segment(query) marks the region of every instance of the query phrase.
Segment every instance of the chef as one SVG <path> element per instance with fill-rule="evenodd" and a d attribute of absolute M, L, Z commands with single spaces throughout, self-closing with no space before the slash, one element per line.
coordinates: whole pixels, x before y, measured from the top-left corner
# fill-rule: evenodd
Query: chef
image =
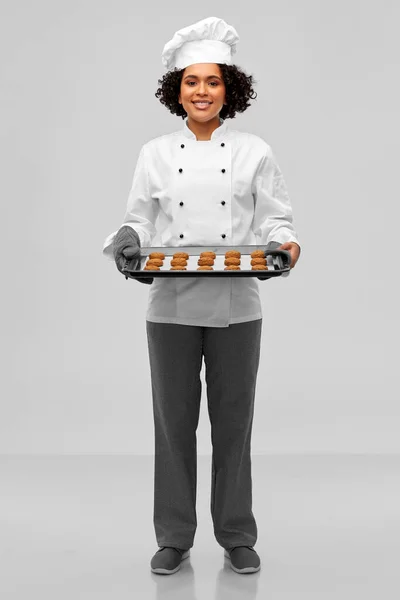
<path fill-rule="evenodd" d="M 159 549 L 150 561 L 153 573 L 171 574 L 179 570 L 182 561 L 189 556 L 196 530 L 196 439 L 201 393 L 200 373 L 204 356 L 212 444 L 211 513 L 216 541 L 223 548 L 233 570 L 239 573 L 258 572 L 261 563 L 254 546 L 257 539 L 257 526 L 252 510 L 252 489 L 250 449 L 256 380 L 259 362 L 262 314 L 257 278 L 155 277 L 138 281 L 150 284 L 146 324 L 151 375 L 155 434 L 154 492 L 154 526 Z M 259 136 L 232 129 L 219 113 L 232 115 L 234 103 L 241 112 L 246 109 L 235 100 L 245 89 L 240 83 L 245 75 L 232 61 L 239 38 L 235 29 L 220 18 L 210 17 L 178 31 L 164 47 L 162 60 L 167 72 L 164 78 L 166 91 L 179 76 L 177 94 L 169 108 L 185 120 L 178 131 L 149 140 L 140 149 L 122 226 L 105 239 L 103 254 L 114 262 L 121 273 L 127 259 L 131 268 L 136 268 L 141 247 L 164 247 L 265 245 L 290 251 L 292 269 L 300 256 L 298 237 L 293 225 L 292 207 L 282 174 L 271 147 Z M 222 68 L 229 66 L 230 77 L 225 84 Z"/>

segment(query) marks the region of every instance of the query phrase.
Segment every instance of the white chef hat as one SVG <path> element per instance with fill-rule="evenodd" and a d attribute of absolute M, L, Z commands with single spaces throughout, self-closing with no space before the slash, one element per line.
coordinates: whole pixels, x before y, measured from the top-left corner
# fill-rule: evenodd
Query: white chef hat
<path fill-rule="evenodd" d="M 215 17 L 209 17 L 194 24 L 188 26 L 176 32 L 171 40 L 165 44 L 162 54 L 162 62 L 168 71 L 175 68 L 183 69 L 192 64 L 203 63 L 209 63 L 232 64 L 232 56 L 236 51 L 236 44 L 240 39 L 234 27 L 230 26 L 222 19 Z"/>

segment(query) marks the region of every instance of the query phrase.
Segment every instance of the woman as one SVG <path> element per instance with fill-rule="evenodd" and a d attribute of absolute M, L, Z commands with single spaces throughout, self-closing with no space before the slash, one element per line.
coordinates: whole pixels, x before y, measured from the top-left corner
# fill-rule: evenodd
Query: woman
<path fill-rule="evenodd" d="M 257 278 L 171 278 L 141 279 L 150 285 L 146 322 L 151 373 L 155 431 L 154 526 L 159 549 L 151 560 L 152 572 L 168 574 L 176 572 L 192 546 L 196 529 L 196 439 L 201 393 L 200 373 L 204 356 L 213 450 L 211 492 L 211 510 L 216 540 L 223 547 L 233 569 L 239 573 L 256 572 L 260 567 L 260 559 L 254 548 L 257 538 L 257 528 L 252 509 L 252 490 L 250 450 L 256 380 L 259 360 L 262 317 Z M 239 37 L 235 29 L 216 17 L 210 17 L 177 32 L 164 48 L 162 58 L 167 71 L 156 94 L 169 111 L 185 119 L 182 129 L 147 142 L 140 151 L 123 225 L 105 240 L 104 254 L 114 260 L 121 273 L 127 258 L 134 269 L 142 246 L 201 246 L 262 244 L 288 250 L 294 267 L 301 252 L 292 222 L 292 209 L 283 178 L 270 147 L 258 136 L 230 129 L 225 121 L 248 108 L 250 98 L 255 98 L 251 78 L 231 62 Z"/>

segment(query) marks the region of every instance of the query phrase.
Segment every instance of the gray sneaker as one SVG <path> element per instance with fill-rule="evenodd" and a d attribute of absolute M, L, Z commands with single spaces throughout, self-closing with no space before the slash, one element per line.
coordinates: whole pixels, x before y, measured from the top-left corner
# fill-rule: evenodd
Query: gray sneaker
<path fill-rule="evenodd" d="M 231 562 L 231 568 L 238 573 L 252 573 L 260 570 L 261 564 L 260 558 L 252 546 L 239 546 L 228 549 L 225 549 L 224 553 L 225 557 L 229 558 Z"/>
<path fill-rule="evenodd" d="M 152 558 L 151 563 L 151 570 L 153 573 L 169 575 L 178 571 L 181 567 L 181 563 L 184 559 L 188 558 L 190 554 L 190 550 L 186 550 L 170 547 L 161 547 Z"/>

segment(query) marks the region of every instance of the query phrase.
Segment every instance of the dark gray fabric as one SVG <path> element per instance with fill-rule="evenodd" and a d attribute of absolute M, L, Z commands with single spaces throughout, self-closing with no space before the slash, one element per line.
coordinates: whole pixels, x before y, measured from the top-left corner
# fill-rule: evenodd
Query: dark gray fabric
<path fill-rule="evenodd" d="M 272 241 L 268 243 L 266 247 L 266 251 L 278 249 L 282 244 L 283 243 Z"/>
<path fill-rule="evenodd" d="M 118 270 L 126 276 L 146 284 L 152 284 L 154 278 L 134 278 L 127 275 L 122 271 L 125 265 L 126 259 L 128 260 L 127 267 L 132 270 L 136 270 L 140 267 L 139 262 L 141 254 L 140 251 L 140 238 L 136 231 L 131 226 L 123 226 L 117 233 L 113 242 L 113 249 L 114 259 Z"/>
<path fill-rule="evenodd" d="M 208 405 L 213 450 L 211 488 L 211 511 L 216 541 L 226 549 L 241 545 L 255 546 L 257 538 L 257 527 L 252 510 L 251 439 L 256 381 L 259 362 L 262 319 L 221 328 L 193 326 L 146 321 L 152 389 L 155 441 L 154 486 L 154 526 L 158 545 L 187 549 L 192 548 L 197 525 L 196 508 L 197 461 L 196 429 L 198 425 L 201 394 L 200 372 L 204 355 Z"/>

